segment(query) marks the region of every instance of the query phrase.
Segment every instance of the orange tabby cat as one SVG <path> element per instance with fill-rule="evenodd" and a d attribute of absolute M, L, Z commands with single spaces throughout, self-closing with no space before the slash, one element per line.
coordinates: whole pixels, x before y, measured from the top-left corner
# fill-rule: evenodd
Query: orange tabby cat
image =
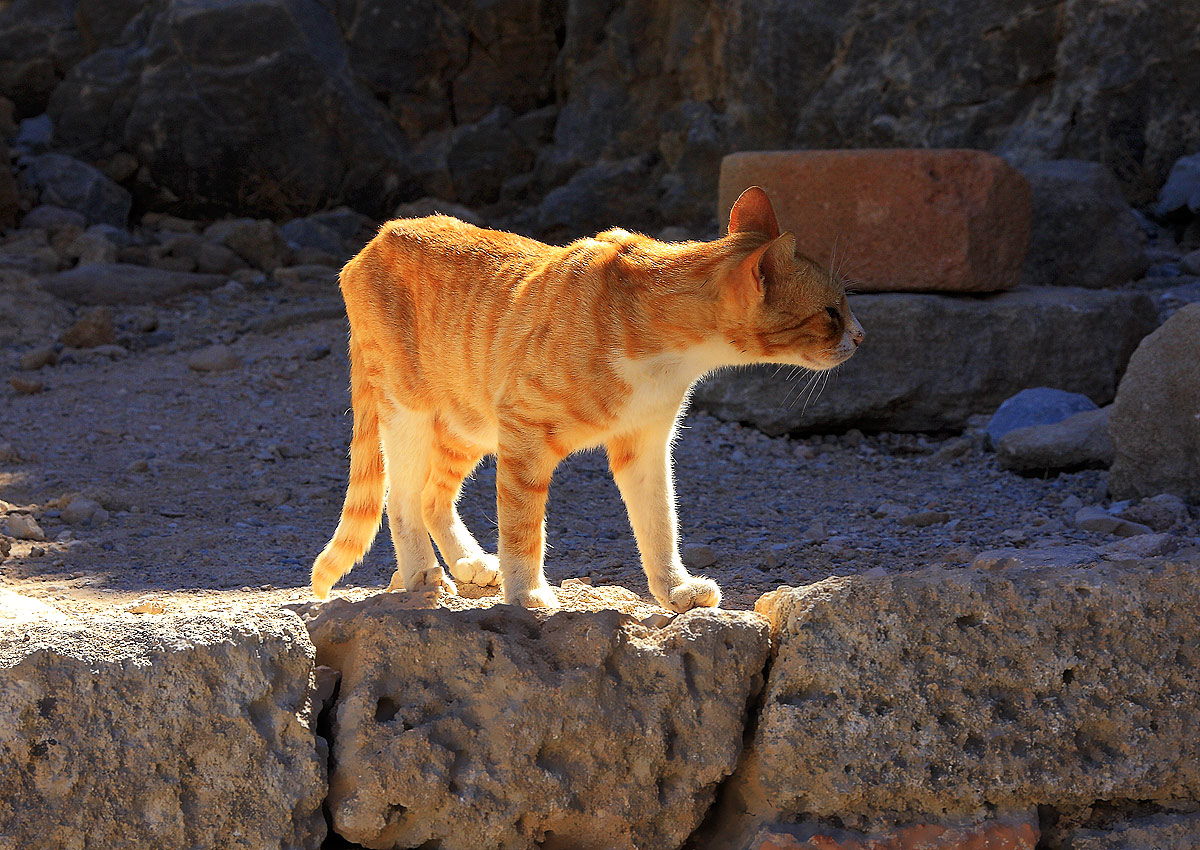
<path fill-rule="evenodd" d="M 354 421 L 348 490 L 337 531 L 312 568 L 312 590 L 320 598 L 362 557 L 378 530 L 385 501 L 398 564 L 390 589 L 457 592 L 431 547 L 431 535 L 455 580 L 487 586 L 502 582 L 505 601 L 533 608 L 558 604 L 543 572 L 545 501 L 554 469 L 565 456 L 582 449 L 604 445 L 631 522 L 651 591 L 660 604 L 677 612 L 719 604 L 720 592 L 713 580 L 688 574 L 679 557 L 670 450 L 682 406 L 697 379 L 720 366 L 769 362 L 825 370 L 848 359 L 864 337 L 839 283 L 815 262 L 796 253 L 793 233 L 780 234 L 772 206 L 763 190 L 754 186 L 741 195 L 731 213 L 728 236 L 712 242 L 664 243 L 617 228 L 558 248 L 504 232 L 484 230 L 446 216 L 392 221 L 341 271 L 341 287 L 350 324 L 351 387 Z M 497 453 L 498 558 L 483 551 L 456 513 L 462 483 L 487 453 Z"/>

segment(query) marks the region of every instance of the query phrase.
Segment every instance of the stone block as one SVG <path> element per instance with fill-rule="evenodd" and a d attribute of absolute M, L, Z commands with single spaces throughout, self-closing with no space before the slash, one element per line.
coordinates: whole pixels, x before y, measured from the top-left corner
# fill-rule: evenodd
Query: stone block
<path fill-rule="evenodd" d="M 1109 479 L 1109 490 L 1120 499 L 1169 493 L 1200 504 L 1200 303 L 1184 306 L 1138 346 L 1117 392 L 1109 422 L 1109 432 L 1116 452 Z"/>
<path fill-rule="evenodd" d="M 167 850 L 201 847 L 244 848 L 319 848 L 326 833 L 322 804 L 326 789 L 324 751 L 310 725 L 310 685 L 313 675 L 313 651 L 300 620 L 289 612 L 245 612 L 223 615 L 90 615 L 57 622 L 44 618 L 0 623 L 0 781 L 6 791 L 0 801 L 0 846 L 84 848 L 152 847 Z"/>
<path fill-rule="evenodd" d="M 853 427 L 897 431 L 935 431 L 964 427 L 972 414 L 991 414 L 1001 402 L 1027 387 L 1050 386 L 1085 395 L 1102 405 L 1113 399 L 1119 378 L 1140 339 L 1155 328 L 1155 310 L 1151 298 L 1143 293 L 1096 291 L 1073 288 L 1032 288 L 972 298 L 927 294 L 889 293 L 851 296 L 852 307 L 868 336 L 856 355 L 821 384 L 821 391 L 804 392 L 810 373 L 769 366 L 723 371 L 708 378 L 694 390 L 695 403 L 722 418 L 749 422 L 769 434 Z"/>
<path fill-rule="evenodd" d="M 820 824 L 764 826 L 751 841 L 748 850 L 1034 850 L 1040 837 L 1036 812 L 1023 816 L 1011 816 L 974 823 L 927 823 L 909 824 L 869 833 L 832 827 Z"/>
<path fill-rule="evenodd" d="M 907 574 L 834 577 L 800 589 L 784 588 L 761 597 L 755 608 L 770 619 L 777 646 L 752 747 L 757 758 L 756 777 L 766 802 L 785 818 L 836 816 L 852 827 L 953 817 L 976 818 L 992 811 L 1021 811 L 1038 804 L 1061 808 L 1116 798 L 1153 802 L 1198 798 L 1200 785 L 1200 663 L 1200 562 L 1151 562 L 993 571 L 931 569 Z"/>
<path fill-rule="evenodd" d="M 122 304 L 137 304 L 166 299 L 185 292 L 216 289 L 227 281 L 227 276 L 171 271 L 124 263 L 83 266 L 40 277 L 40 288 L 58 298 L 77 304 L 115 305 Z"/>
<path fill-rule="evenodd" d="M 1003 290 L 1018 284 L 1030 234 L 1031 195 L 1028 183 L 1016 170 L 994 155 L 974 150 L 887 149 L 883 150 L 784 151 L 734 153 L 721 160 L 718 221 L 727 222 L 734 201 L 748 185 L 761 185 L 772 199 L 781 229 L 796 233 L 798 250 L 823 264 L 831 263 L 861 291 L 941 291 L 974 292 Z"/>
<path fill-rule="evenodd" d="M 1112 463 L 1114 450 L 1108 434 L 1108 419 L 1111 408 L 1107 407 L 1078 413 L 1058 422 L 1015 429 L 1002 437 L 997 445 L 997 459 L 1002 467 L 1017 472 L 1031 474 L 1042 474 L 1052 471 L 1091 468 L 1106 468 Z"/>
<path fill-rule="evenodd" d="M 355 604 L 340 600 L 311 607 L 306 615 L 320 662 L 342 673 L 333 724 L 334 746 L 329 803 L 334 830 L 348 840 L 376 848 L 438 846 L 446 850 L 536 847 L 679 848 L 706 814 L 721 780 L 732 772 L 740 754 L 749 701 L 758 693 L 769 644 L 766 621 L 751 612 L 695 611 L 673 618 L 662 628 L 642 624 L 613 605 L 648 608 L 625 590 L 576 586 L 559 591 L 565 609 L 551 614 L 496 604 L 496 597 L 476 601 L 443 597 L 446 607 L 430 610 L 411 608 L 408 594 L 381 594 Z"/>

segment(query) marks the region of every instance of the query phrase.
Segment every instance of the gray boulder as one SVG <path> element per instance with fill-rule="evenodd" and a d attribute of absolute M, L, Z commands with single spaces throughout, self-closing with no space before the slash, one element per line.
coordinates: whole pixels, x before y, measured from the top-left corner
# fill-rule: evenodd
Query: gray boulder
<path fill-rule="evenodd" d="M 1119 499 L 1171 493 L 1191 502 L 1200 502 L 1200 303 L 1185 305 L 1136 348 L 1115 399 L 1108 429 L 1116 451 L 1108 482 L 1110 492 Z"/>
<path fill-rule="evenodd" d="M 594 234 L 597 209 L 612 210 L 612 222 L 618 222 L 627 229 L 653 230 L 658 220 L 646 192 L 651 167 L 646 157 L 632 157 L 618 161 L 602 161 L 577 172 L 563 185 L 549 192 L 540 206 L 537 215 L 537 231 L 552 242 L 562 243 L 587 235 Z"/>
<path fill-rule="evenodd" d="M 1173 165 L 1167 180 L 1160 193 L 1155 212 L 1159 217 L 1180 213 L 1196 215 L 1200 213 L 1200 152 L 1192 155 L 1179 158 Z"/>
<path fill-rule="evenodd" d="M 755 775 L 765 804 L 789 817 L 834 816 L 856 828 L 875 821 L 982 816 L 989 811 L 1019 811 L 1039 804 L 1061 808 L 1120 798 L 1163 803 L 1200 794 L 1200 696 L 1200 564 L 1152 561 L 1133 565 L 991 570 L 932 569 L 906 574 L 831 578 L 801 589 L 785 588 L 762 597 L 755 608 L 770 619 L 779 651 L 771 669 L 753 745 Z"/>
<path fill-rule="evenodd" d="M 1005 400 L 992 416 L 985 428 L 985 432 L 993 445 L 997 444 L 1005 435 L 1014 430 L 1059 422 L 1081 412 L 1097 410 L 1097 405 L 1085 395 L 1043 386 L 1024 390 Z"/>
<path fill-rule="evenodd" d="M 310 633 L 318 648 L 318 662 L 342 673 L 333 725 L 334 762 L 328 803 L 335 831 L 348 840 L 381 849 L 437 845 L 447 850 L 493 850 L 553 845 L 616 848 L 679 848 L 705 815 L 720 781 L 733 770 L 741 750 L 749 702 L 758 690 L 769 647 L 766 623 L 754 613 L 701 610 L 678 616 L 661 629 L 642 624 L 616 607 L 650 608 L 624 590 L 577 585 L 558 592 L 565 609 L 551 614 L 453 596 L 435 611 L 412 607 L 408 594 L 381 594 L 357 603 L 336 601 L 308 609 Z"/>
<path fill-rule="evenodd" d="M 1109 408 L 1083 411 L 1056 423 L 1014 429 L 1004 435 L 996 445 L 997 459 L 1001 466 L 1012 471 L 1030 474 L 1042 474 L 1047 472 L 1093 468 L 1107 468 L 1113 462 L 1114 450 L 1108 431 Z"/>
<path fill-rule="evenodd" d="M 71 157 L 56 153 L 47 153 L 32 158 L 23 176 L 37 191 L 41 204 L 51 204 L 79 212 L 92 224 L 107 224 L 122 228 L 126 226 L 132 203 L 131 195 L 94 167 Z"/>
<path fill-rule="evenodd" d="M 1021 169 L 1032 190 L 1033 219 L 1029 247 L 1023 268 L 1022 283 L 1029 285 L 1052 285 L 1103 288 L 1119 285 L 1138 278 L 1148 265 L 1145 249 L 1145 237 L 1115 178 L 1103 164 L 1077 160 L 1054 160 L 1030 164 Z"/>
<path fill-rule="evenodd" d="M 0 845 L 7 847 L 154 847 L 158 848 L 239 847 L 320 848 L 324 835 L 325 756 L 311 725 L 312 647 L 298 618 L 290 611 L 211 615 L 92 615 L 57 622 L 44 618 L 0 622 L 0 775 L 6 790 L 0 801 Z"/>
<path fill-rule="evenodd" d="M 823 382 L 823 391 L 804 392 L 810 376 L 769 366 L 719 372 L 696 387 L 694 402 L 722 418 L 750 423 L 768 433 L 851 427 L 906 431 L 941 430 L 964 427 L 972 414 L 992 413 L 1003 400 L 1028 387 L 1053 386 L 1105 403 L 1111 400 L 1130 354 L 1155 325 L 1155 309 L 1149 296 L 1140 293 L 1095 291 L 1073 288 L 1034 288 L 970 298 L 944 295 L 896 293 L 851 296 L 851 305 L 867 332 L 866 340 L 854 357 Z"/>
<path fill-rule="evenodd" d="M 163 300 L 185 292 L 216 289 L 228 280 L 224 275 L 171 271 L 123 263 L 82 266 L 42 277 L 39 282 L 42 291 L 75 304 L 98 305 L 137 304 Z"/>

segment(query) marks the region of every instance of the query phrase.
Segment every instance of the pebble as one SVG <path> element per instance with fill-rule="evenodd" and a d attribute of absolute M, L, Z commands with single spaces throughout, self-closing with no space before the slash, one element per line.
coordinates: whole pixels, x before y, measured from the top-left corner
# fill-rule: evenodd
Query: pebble
<path fill-rule="evenodd" d="M 331 350 L 330 346 L 324 345 L 319 345 L 310 349 L 304 354 L 304 358 L 309 361 L 316 361 L 322 359 L 330 354 Z"/>
<path fill-rule="evenodd" d="M 1067 510 L 1077 510 L 1083 507 L 1083 501 L 1078 496 L 1071 494 L 1066 497 L 1062 502 L 1062 507 Z"/>
<path fill-rule="evenodd" d="M 58 358 L 57 352 L 53 346 L 43 346 L 26 352 L 20 357 L 19 364 L 20 369 L 27 371 L 35 371 L 47 365 L 54 365 Z"/>
<path fill-rule="evenodd" d="M 17 393 L 23 395 L 31 395 L 40 393 L 46 388 L 42 381 L 23 378 L 19 376 L 14 375 L 10 377 L 10 384 Z"/>
<path fill-rule="evenodd" d="M 717 561 L 717 554 L 711 546 L 699 544 L 687 544 L 682 547 L 681 555 L 684 565 L 693 569 L 703 569 L 714 565 Z"/>
<path fill-rule="evenodd" d="M 805 539 L 812 540 L 823 540 L 827 535 L 827 531 L 825 525 L 822 520 L 818 519 L 812 522 L 802 534 Z"/>
<path fill-rule="evenodd" d="M 912 526 L 920 528 L 936 525 L 940 525 L 949 521 L 950 515 L 945 511 L 927 510 L 905 515 L 899 520 L 902 525 Z"/>
<path fill-rule="evenodd" d="M 115 340 L 115 333 L 113 315 L 109 308 L 101 306 L 91 309 L 63 333 L 62 340 L 64 345 L 74 348 L 93 348 L 97 346 L 113 344 Z"/>
<path fill-rule="evenodd" d="M 137 600 L 124 608 L 124 612 L 135 614 L 162 614 L 166 613 L 166 608 L 161 602 L 154 600 L 146 600 Z"/>
<path fill-rule="evenodd" d="M 190 355 L 186 364 L 195 371 L 210 372 L 226 371 L 234 369 L 241 365 L 241 358 L 227 346 L 218 344 L 197 350 Z"/>
<path fill-rule="evenodd" d="M 872 513 L 873 517 L 879 519 L 893 519 L 906 516 L 911 513 L 910 509 L 902 505 L 892 502 L 884 502 L 877 506 Z"/>
<path fill-rule="evenodd" d="M 43 531 L 33 517 L 25 514 L 11 514 L 4 518 L 4 524 L 8 535 L 19 540 L 27 540 L 42 541 L 46 539 Z"/>
<path fill-rule="evenodd" d="M 1146 525 L 1156 531 L 1165 531 L 1187 523 L 1190 517 L 1187 505 L 1179 497 L 1172 494 L 1161 494 L 1118 509 L 1114 506 L 1113 512 L 1123 519 Z"/>

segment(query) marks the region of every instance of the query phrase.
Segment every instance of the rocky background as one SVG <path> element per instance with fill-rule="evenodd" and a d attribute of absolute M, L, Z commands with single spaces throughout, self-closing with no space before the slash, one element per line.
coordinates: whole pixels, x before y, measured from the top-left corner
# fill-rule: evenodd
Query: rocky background
<path fill-rule="evenodd" d="M 36 155 L 51 149 L 98 167 L 131 194 L 134 219 L 147 210 L 211 219 L 231 213 L 285 219 L 347 204 L 378 220 L 402 202 L 426 196 L 467 204 L 494 223 L 558 239 L 618 223 L 653 231 L 672 224 L 704 233 L 716 230 L 714 201 L 719 160 L 730 151 L 802 147 L 968 147 L 994 151 L 1019 164 L 1066 158 L 1098 162 L 1111 172 L 1124 199 L 1139 206 L 1154 202 L 1175 160 L 1200 148 L 1200 7 L 1171 0 L 1034 3 L 1026 0 L 914 2 L 622 0 L 356 0 L 152 0 L 7 0 L 0 7 L 0 94 L 12 101 L 23 173 Z"/>

